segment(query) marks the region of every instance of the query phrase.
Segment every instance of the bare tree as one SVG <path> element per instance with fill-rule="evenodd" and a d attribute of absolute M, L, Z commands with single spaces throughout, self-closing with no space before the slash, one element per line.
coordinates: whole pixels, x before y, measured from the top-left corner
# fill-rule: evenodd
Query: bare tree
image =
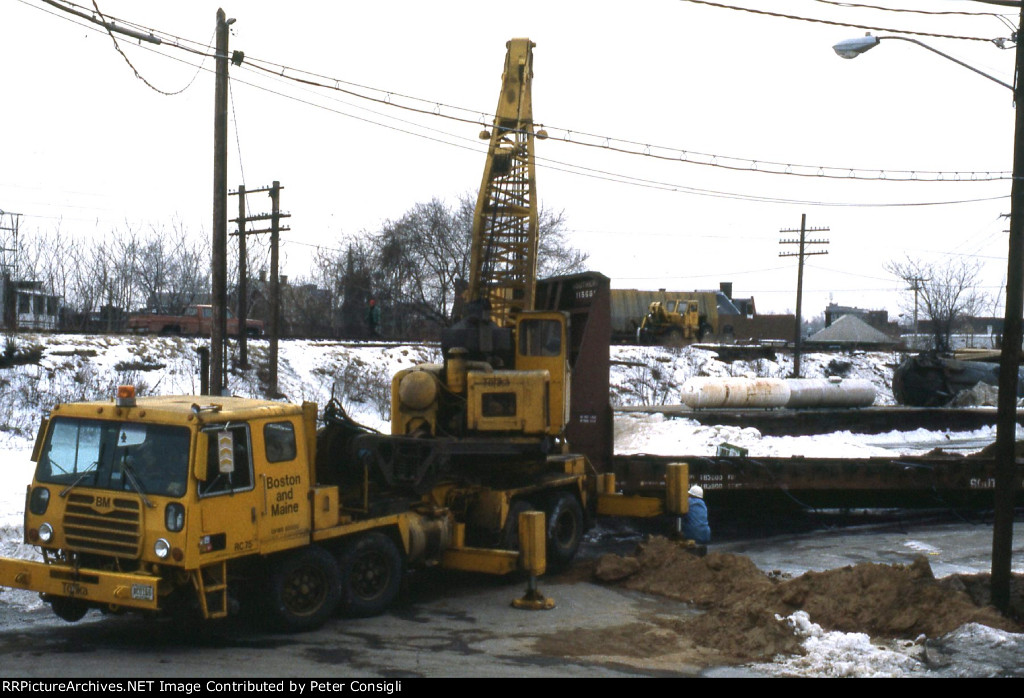
<path fill-rule="evenodd" d="M 922 317 L 930 322 L 934 347 L 937 351 L 949 351 L 952 345 L 951 338 L 963 320 L 980 313 L 988 301 L 986 294 L 978 290 L 978 280 L 981 270 L 979 263 L 958 257 L 949 258 L 945 263 L 929 262 L 908 257 L 904 260 L 887 262 L 885 269 L 908 285 L 903 297 L 907 310 L 920 313 Z M 919 308 L 913 307 L 916 299 Z"/>
<path fill-rule="evenodd" d="M 175 221 L 169 234 L 165 228 L 153 226 L 147 234 L 134 240 L 132 245 L 120 244 L 121 248 L 134 253 L 130 258 L 132 262 L 131 283 L 134 288 L 123 309 L 136 310 L 132 305 L 143 304 L 149 309 L 170 314 L 179 314 L 209 289 L 209 243 L 206 236 L 191 237 L 181 224 Z"/>
<path fill-rule="evenodd" d="M 358 248 L 349 245 L 345 260 L 335 259 L 332 266 L 344 281 L 336 284 L 344 289 L 341 293 L 343 308 L 364 307 L 371 295 L 384 305 L 385 315 L 382 321 L 385 331 L 397 336 L 429 336 L 451 323 L 459 292 L 469 275 L 473 217 L 477 196 L 468 192 L 460 197 L 456 206 L 451 206 L 437 198 L 415 205 L 398 219 L 386 222 L 378 232 L 364 236 Z M 538 276 L 547 276 L 577 272 L 584 270 L 587 255 L 571 245 L 568 238 L 564 212 L 539 211 Z M 359 265 L 351 256 L 354 249 L 360 250 Z"/>

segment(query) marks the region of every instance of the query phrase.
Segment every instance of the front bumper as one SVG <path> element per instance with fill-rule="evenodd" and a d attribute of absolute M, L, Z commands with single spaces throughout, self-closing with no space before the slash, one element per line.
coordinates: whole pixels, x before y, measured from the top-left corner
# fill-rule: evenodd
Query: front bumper
<path fill-rule="evenodd" d="M 151 575 L 83 569 L 76 569 L 69 565 L 38 562 L 5 558 L 0 560 L 0 586 L 39 592 L 46 595 L 80 599 L 92 605 L 150 610 L 159 610 L 159 578 Z"/>

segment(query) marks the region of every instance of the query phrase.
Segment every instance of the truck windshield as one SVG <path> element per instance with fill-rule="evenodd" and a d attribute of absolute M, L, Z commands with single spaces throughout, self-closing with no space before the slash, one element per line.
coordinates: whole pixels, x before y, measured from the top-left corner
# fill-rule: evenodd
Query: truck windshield
<path fill-rule="evenodd" d="M 124 491 L 135 491 L 132 476 L 144 494 L 180 497 L 186 492 L 191 434 L 187 428 L 137 423 L 67 418 L 54 418 L 36 468 L 36 481 L 71 487 L 79 486 Z"/>

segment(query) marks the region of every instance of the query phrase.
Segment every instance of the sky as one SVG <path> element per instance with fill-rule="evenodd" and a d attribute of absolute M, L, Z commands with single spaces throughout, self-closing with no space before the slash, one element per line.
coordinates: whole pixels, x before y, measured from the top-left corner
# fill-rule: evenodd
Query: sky
<path fill-rule="evenodd" d="M 247 58 L 231 71 L 228 189 L 260 188 L 279 180 L 288 231 L 282 234 L 282 273 L 301 279 L 318 247 L 333 250 L 434 197 L 450 202 L 479 188 L 487 144 L 476 136 L 496 107 L 507 40 L 526 36 L 534 42 L 533 117 L 551 136 L 536 145 L 538 195 L 542 206 L 565 214 L 572 244 L 590 254 L 589 267 L 610 276 L 613 288 L 692 290 L 732 282 L 736 296 L 755 298 L 758 312 L 792 312 L 796 306 L 797 266 L 793 233 L 805 215 L 811 244 L 804 272 L 803 315 L 813 317 L 830 302 L 909 315 L 911 295 L 885 264 L 909 257 L 940 265 L 956 257 L 978 264 L 992 314 L 1002 316 L 1014 120 L 1011 91 L 908 41 L 885 41 L 857 60 L 841 60 L 830 48 L 839 41 L 871 33 L 909 36 L 1012 84 L 1014 54 L 988 40 L 1010 36 L 1013 10 L 966 0 L 873 0 L 862 4 L 803 0 L 735 0 L 714 4 L 689 0 L 516 2 L 377 0 L 373 2 L 240 2 L 95 0 L 104 15 L 151 30 L 166 40 L 158 47 L 119 35 L 116 47 L 105 31 L 39 0 L 7 0 L 0 5 L 3 165 L 0 169 L 0 211 L 17 213 L 22 238 L 56 230 L 90 239 L 118 230 L 179 230 L 209 237 L 212 226 L 214 65 L 210 57 L 218 6 L 234 19 L 229 45 Z M 250 196 L 250 213 L 270 212 L 269 197 Z M 237 198 L 229 198 L 229 217 L 236 217 Z"/>

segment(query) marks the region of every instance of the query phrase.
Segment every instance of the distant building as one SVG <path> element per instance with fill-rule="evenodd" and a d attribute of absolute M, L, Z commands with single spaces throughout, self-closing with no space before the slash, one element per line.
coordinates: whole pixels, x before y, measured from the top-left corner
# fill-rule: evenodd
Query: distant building
<path fill-rule="evenodd" d="M 848 349 L 878 349 L 895 347 L 896 343 L 891 336 L 869 325 L 857 315 L 851 314 L 835 318 L 833 322 L 823 329 L 807 338 L 805 344 L 809 346 L 827 346 Z"/>
<path fill-rule="evenodd" d="M 51 331 L 58 329 L 58 322 L 63 297 L 42 290 L 42 281 L 13 280 L 5 273 L 0 284 L 0 307 L 2 307 L 2 329 L 12 331 L 22 330 Z"/>
<path fill-rule="evenodd" d="M 835 321 L 844 316 L 855 316 L 870 326 L 889 335 L 893 334 L 895 325 L 889 321 L 887 310 L 870 310 L 831 303 L 825 309 L 825 327 L 831 326 Z"/>

